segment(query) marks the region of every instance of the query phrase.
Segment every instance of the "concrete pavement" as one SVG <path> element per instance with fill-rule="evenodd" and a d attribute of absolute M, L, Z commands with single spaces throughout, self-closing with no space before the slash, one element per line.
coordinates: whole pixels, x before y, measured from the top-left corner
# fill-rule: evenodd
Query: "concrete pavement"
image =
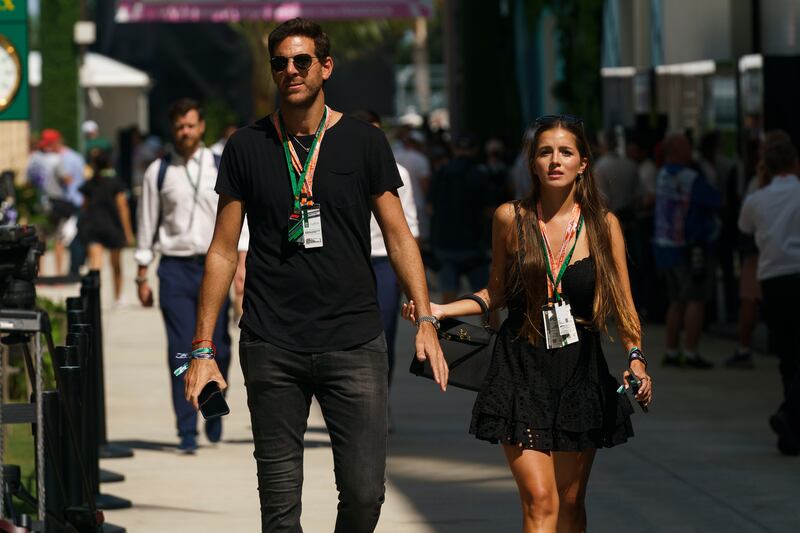
<path fill-rule="evenodd" d="M 663 369 L 658 365 L 663 344 L 661 327 L 645 327 L 645 348 L 650 358 L 655 390 L 654 404 L 648 416 L 637 410 L 634 420 L 636 437 L 624 446 L 598 452 L 589 487 L 588 514 L 592 531 L 797 531 L 800 527 L 800 508 L 794 503 L 800 491 L 800 458 L 781 457 L 765 421 L 781 397 L 776 359 L 759 355 L 755 371 Z M 107 520 L 135 532 L 218 531 L 244 532 L 259 531 L 258 500 L 249 419 L 238 361 L 234 358 L 230 374 L 230 415 L 226 417 L 223 442 L 216 446 L 202 445 L 196 456 L 178 456 L 166 363 L 166 338 L 158 309 L 143 309 L 135 302 L 133 262 L 125 253 L 125 297 L 131 305 L 111 310 L 109 272 L 103 272 L 106 387 L 109 440 L 127 443 L 136 450 L 134 458 L 103 460 L 103 467 L 126 475 L 124 483 L 104 484 L 101 491 L 133 500 L 132 509 L 106 512 Z M 396 432 L 390 436 L 387 495 L 378 531 L 411 533 L 450 532 L 512 532 L 521 529 L 517 491 L 499 448 L 479 441 L 467 434 L 474 393 L 454 389 L 441 394 L 430 382 L 407 374 L 408 355 L 412 350 L 413 328 L 401 323 L 391 408 Z M 315 406 L 306 436 L 303 528 L 308 532 L 332 532 L 337 507 L 330 447 L 322 418 Z M 708 337 L 702 341 L 702 353 L 719 364 L 736 347 L 732 341 Z M 608 346 L 606 352 L 611 369 L 621 369 L 626 359 L 619 347 Z M 38 293 L 58 299 L 78 293 L 76 287 L 42 288 Z"/>

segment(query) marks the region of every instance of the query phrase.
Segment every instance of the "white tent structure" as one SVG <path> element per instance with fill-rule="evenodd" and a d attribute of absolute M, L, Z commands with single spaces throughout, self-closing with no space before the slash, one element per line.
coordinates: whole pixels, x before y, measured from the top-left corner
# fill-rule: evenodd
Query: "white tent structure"
<path fill-rule="evenodd" d="M 151 79 L 146 73 L 110 58 L 99 54 L 89 52 L 84 55 L 84 61 L 79 73 L 80 86 L 86 91 L 88 101 L 85 111 L 85 119 L 91 119 L 98 123 L 101 135 L 114 140 L 118 130 L 136 125 L 141 131 L 149 131 L 147 92 L 151 85 Z M 42 80 L 41 74 L 42 58 L 38 51 L 31 51 L 29 55 L 29 82 L 32 89 L 38 88 Z"/>

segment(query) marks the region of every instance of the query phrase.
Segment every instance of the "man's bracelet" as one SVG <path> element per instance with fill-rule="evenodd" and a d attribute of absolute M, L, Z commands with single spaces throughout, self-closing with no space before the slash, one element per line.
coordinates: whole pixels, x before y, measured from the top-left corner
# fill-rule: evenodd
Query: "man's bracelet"
<path fill-rule="evenodd" d="M 136 284 L 139 285 L 147 282 L 148 280 L 147 276 L 137 276 L 135 279 Z"/>
<path fill-rule="evenodd" d="M 629 365 L 633 360 L 638 360 L 647 368 L 647 361 L 642 351 L 638 347 L 634 347 L 630 349 L 628 354 L 629 358 Z"/>

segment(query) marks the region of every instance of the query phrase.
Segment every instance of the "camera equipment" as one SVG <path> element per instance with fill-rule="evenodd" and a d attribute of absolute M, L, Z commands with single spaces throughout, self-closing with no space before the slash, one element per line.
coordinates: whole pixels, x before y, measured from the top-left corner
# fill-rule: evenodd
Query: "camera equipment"
<path fill-rule="evenodd" d="M 44 243 L 39 240 L 34 227 L 17 225 L 5 225 L 0 227 L 0 308 L 9 309 L 33 309 L 35 305 L 35 287 L 32 281 L 37 277 L 38 265 L 38 257 L 44 252 Z"/>

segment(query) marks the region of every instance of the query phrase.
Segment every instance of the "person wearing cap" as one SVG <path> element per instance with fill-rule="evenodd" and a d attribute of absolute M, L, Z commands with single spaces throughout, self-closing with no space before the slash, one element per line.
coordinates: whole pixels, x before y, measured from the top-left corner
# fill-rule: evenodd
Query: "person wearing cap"
<path fill-rule="evenodd" d="M 431 250 L 439 265 L 438 278 L 443 302 L 449 302 L 455 299 L 460 288 L 461 276 L 467 276 L 471 290 L 477 291 L 488 281 L 488 256 L 484 248 L 483 236 L 484 212 L 495 205 L 496 192 L 492 184 L 487 167 L 478 161 L 478 140 L 473 134 L 465 133 L 457 136 L 453 144 L 454 158 L 437 171 L 433 178 L 430 195 L 433 213 L 431 223 Z"/>
<path fill-rule="evenodd" d="M 42 159 L 48 162 L 43 174 L 42 189 L 48 208 L 50 222 L 54 229 L 54 251 L 57 275 L 64 275 L 63 265 L 66 246 L 70 247 L 70 274 L 77 274 L 85 259 L 85 249 L 80 240 L 75 238 L 77 234 L 77 215 L 83 202 L 83 198 L 80 189 L 84 181 L 84 159 L 79 153 L 64 145 L 61 134 L 56 129 L 46 129 L 42 131 L 38 145 L 39 150 L 47 155 Z"/>
<path fill-rule="evenodd" d="M 110 152 L 112 149 L 112 144 L 108 139 L 99 135 L 99 125 L 93 120 L 87 120 L 82 124 L 81 128 L 84 138 L 84 151 L 86 158 L 90 163 L 93 159 L 93 154 L 95 154 L 99 151 L 106 152 Z"/>

